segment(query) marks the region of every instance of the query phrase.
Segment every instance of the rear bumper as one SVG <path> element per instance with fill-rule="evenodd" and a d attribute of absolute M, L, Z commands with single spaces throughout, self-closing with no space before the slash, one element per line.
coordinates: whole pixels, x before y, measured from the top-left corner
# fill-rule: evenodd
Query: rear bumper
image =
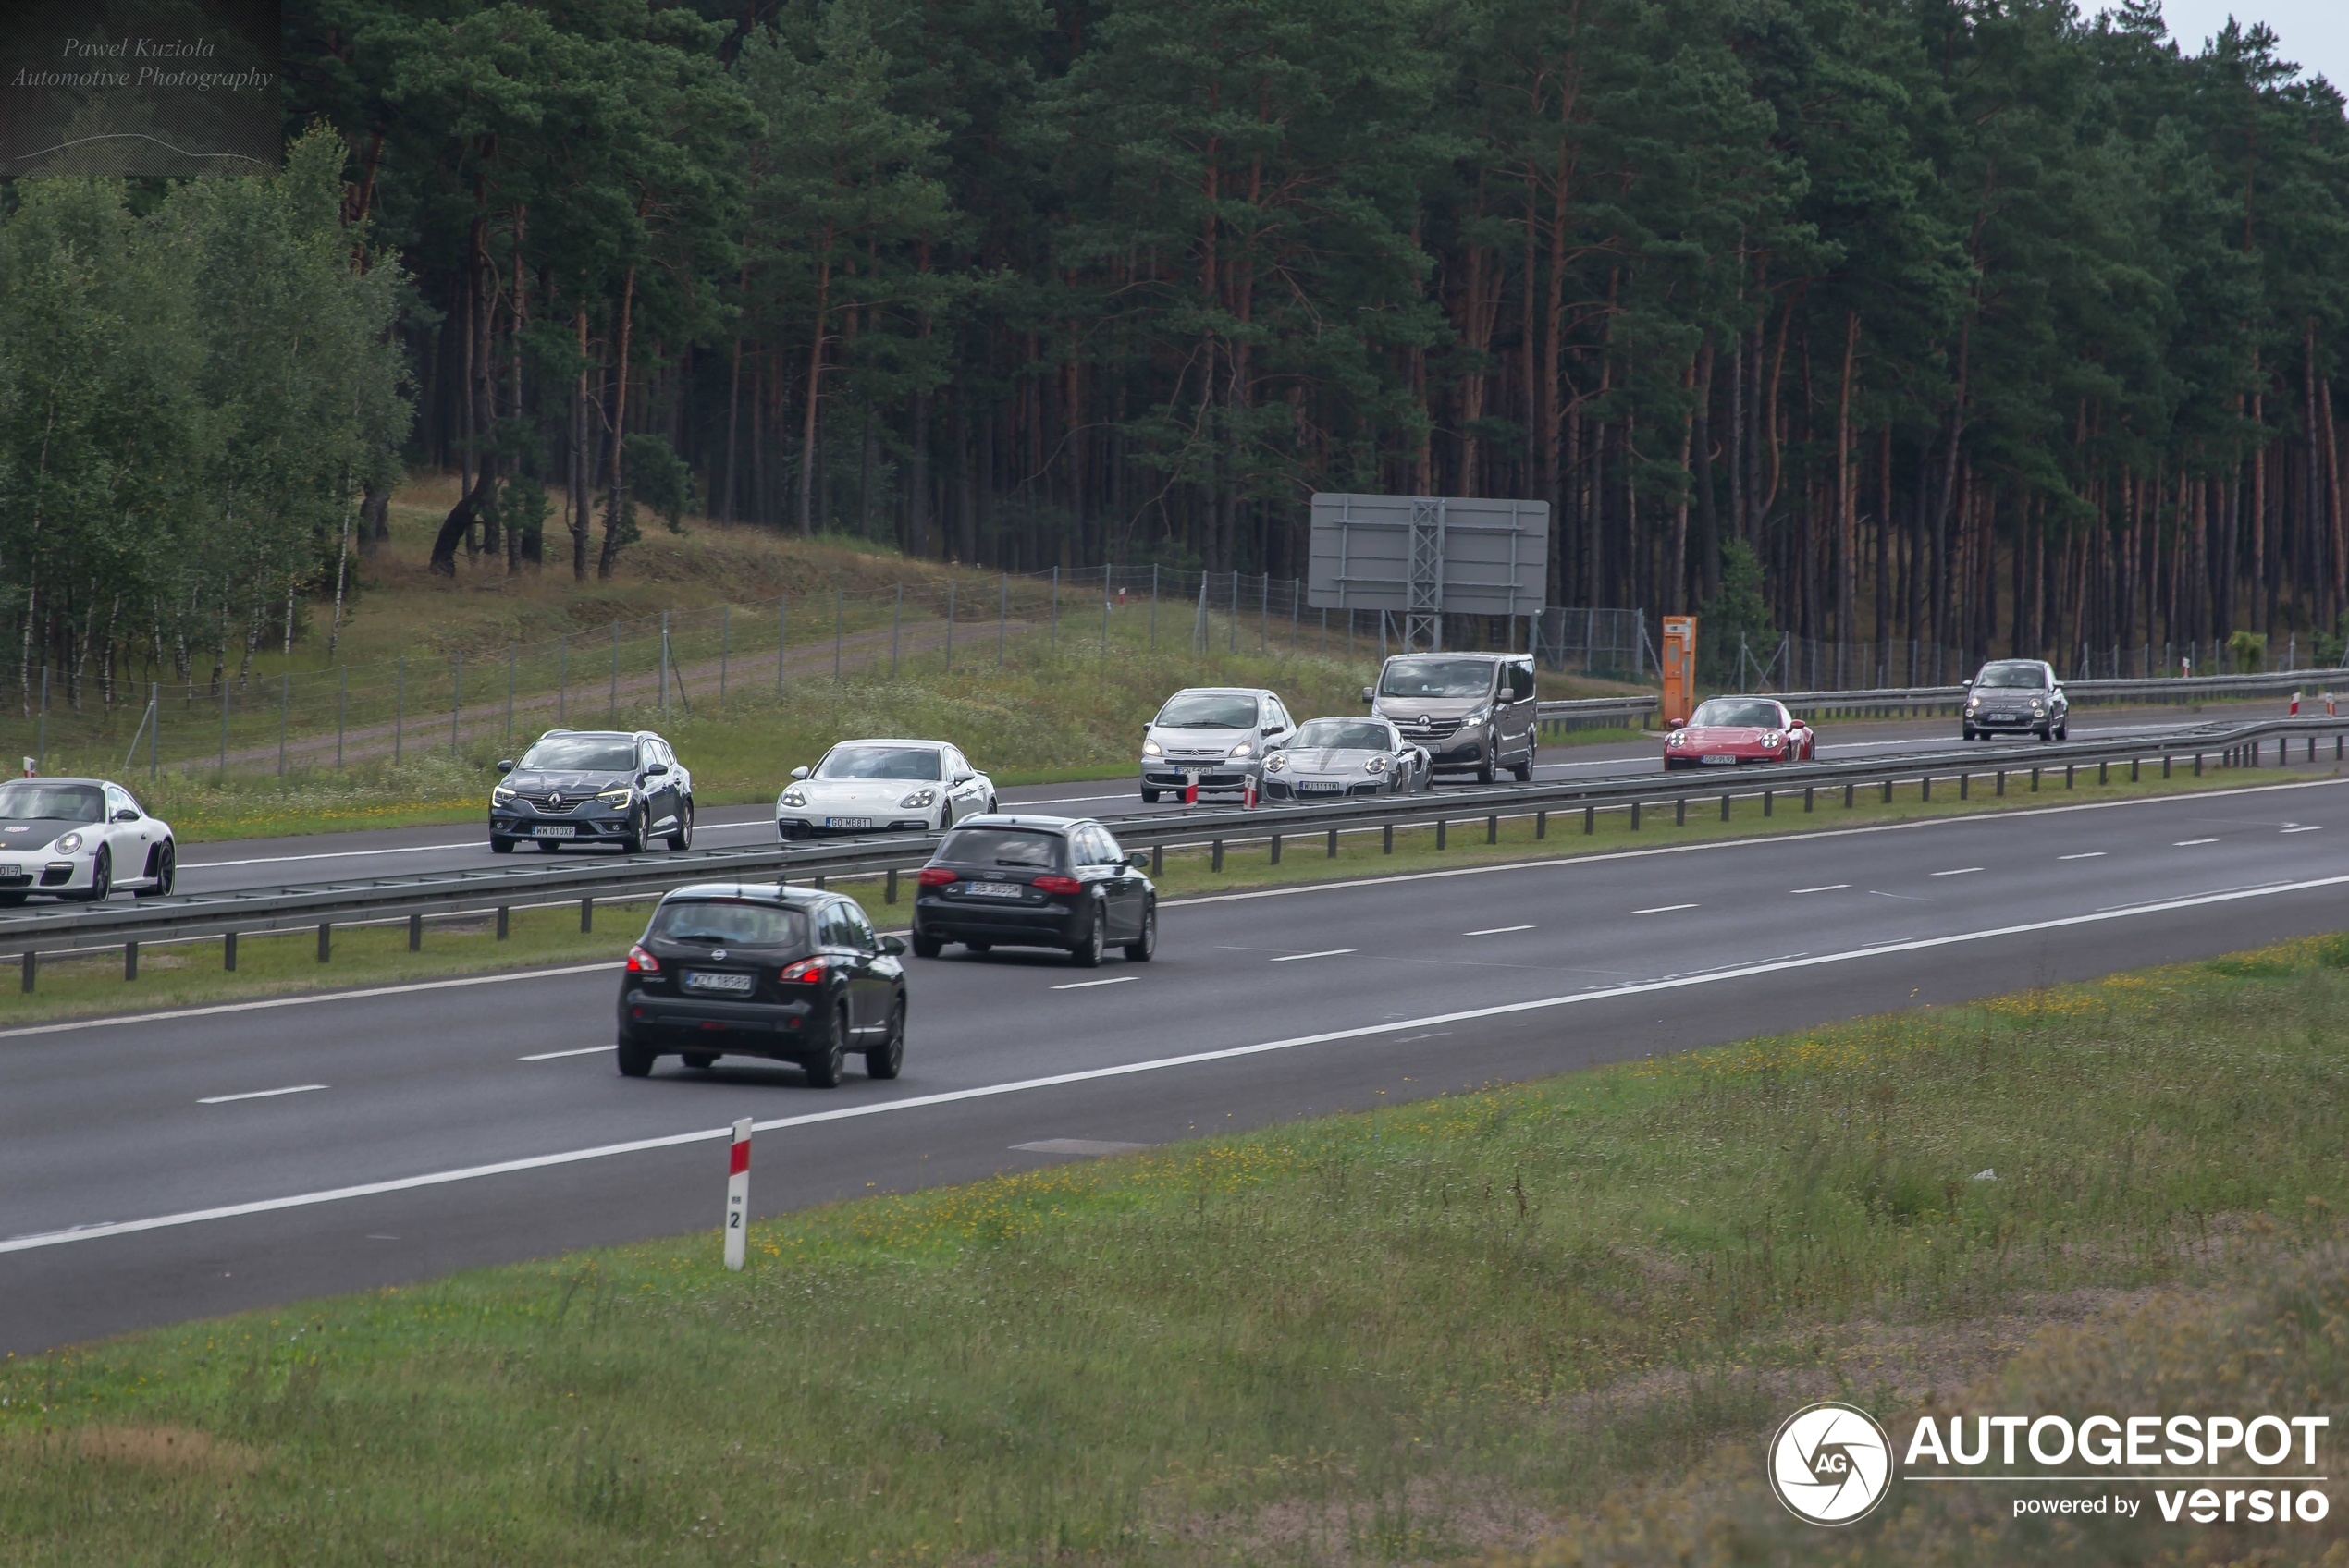
<path fill-rule="evenodd" d="M 836 1013 L 818 1010 L 813 1003 L 730 1002 L 711 998 L 666 996 L 631 986 L 622 989 L 618 1005 L 619 1032 L 639 1044 L 661 1052 L 704 1049 L 729 1055 L 756 1055 L 793 1060 L 827 1046 Z"/>
<path fill-rule="evenodd" d="M 1079 940 L 1088 912 L 1085 904 L 1058 899 L 1042 905 L 990 907 L 972 900 L 952 900 L 934 893 L 916 898 L 912 929 L 918 937 L 946 941 L 982 941 L 1009 946 L 1071 947 Z"/>

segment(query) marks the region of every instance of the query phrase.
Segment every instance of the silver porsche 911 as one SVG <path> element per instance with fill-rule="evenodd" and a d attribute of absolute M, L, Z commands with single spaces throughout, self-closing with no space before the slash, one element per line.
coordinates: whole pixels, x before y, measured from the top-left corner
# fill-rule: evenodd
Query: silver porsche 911
<path fill-rule="evenodd" d="M 108 779 L 67 778 L 32 778 L 0 781 L 0 908 L 16 907 L 35 892 L 71 901 L 102 901 L 117 889 L 129 889 L 141 898 L 170 894 L 176 878 L 176 839 L 169 824 L 147 815 L 125 788 Z"/>
<path fill-rule="evenodd" d="M 1408 792 L 1428 788 L 1433 762 L 1427 750 L 1406 740 L 1394 724 L 1380 717 L 1320 717 L 1307 721 L 1264 759 L 1261 791 L 1267 801 L 1306 801 Z"/>

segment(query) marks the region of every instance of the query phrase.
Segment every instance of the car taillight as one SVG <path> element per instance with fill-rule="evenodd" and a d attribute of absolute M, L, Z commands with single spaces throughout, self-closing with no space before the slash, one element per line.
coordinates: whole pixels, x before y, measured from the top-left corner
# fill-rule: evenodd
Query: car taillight
<path fill-rule="evenodd" d="M 959 873 L 948 868 L 936 866 L 927 866 L 920 870 L 917 880 L 920 886 L 941 886 L 952 883 L 959 879 Z"/>
<path fill-rule="evenodd" d="M 821 957 L 811 957 L 786 966 L 780 973 L 780 979 L 786 982 L 820 983 L 825 978 L 826 960 Z"/>
<path fill-rule="evenodd" d="M 633 945 L 629 952 L 626 963 L 627 971 L 633 973 L 659 973 L 661 968 L 658 960 L 639 945 Z"/>
<path fill-rule="evenodd" d="M 1039 890 L 1050 894 L 1074 895 L 1082 891 L 1082 884 L 1076 879 L 1069 876 L 1057 875 L 1045 875 L 1033 878 L 1032 885 Z"/>

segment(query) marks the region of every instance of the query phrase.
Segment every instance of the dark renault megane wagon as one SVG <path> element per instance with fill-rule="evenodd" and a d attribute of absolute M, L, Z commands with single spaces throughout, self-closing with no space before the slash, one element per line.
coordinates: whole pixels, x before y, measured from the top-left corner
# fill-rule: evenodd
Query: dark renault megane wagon
<path fill-rule="evenodd" d="M 846 1053 L 862 1053 L 868 1077 L 893 1080 L 902 1071 L 907 1011 L 900 938 L 877 937 L 857 903 L 835 894 L 775 885 L 722 883 L 686 886 L 666 894 L 628 957 L 618 999 L 617 1061 L 622 1075 L 646 1077 L 659 1055 L 678 1054 L 689 1069 L 707 1069 L 721 1055 L 759 1057 L 799 1063 L 815 1087 L 832 1087 L 841 1081 Z"/>

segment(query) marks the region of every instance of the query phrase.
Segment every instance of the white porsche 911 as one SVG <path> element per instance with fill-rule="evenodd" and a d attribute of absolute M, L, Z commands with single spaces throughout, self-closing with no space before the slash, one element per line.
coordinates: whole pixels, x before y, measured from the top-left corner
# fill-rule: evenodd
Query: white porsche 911
<path fill-rule="evenodd" d="M 823 834 L 943 830 L 956 820 L 997 809 L 996 791 L 990 778 L 974 769 L 958 749 L 949 743 L 919 740 L 871 739 L 840 742 L 829 750 L 814 768 L 795 767 L 777 803 L 778 839 L 790 839 Z"/>
<path fill-rule="evenodd" d="M 33 892 L 78 901 L 100 901 L 116 889 L 130 888 L 142 897 L 170 893 L 176 876 L 176 842 L 169 825 L 146 815 L 129 791 L 114 782 L 92 778 L 42 778 L 0 781 L 0 908 L 19 905 Z"/>

